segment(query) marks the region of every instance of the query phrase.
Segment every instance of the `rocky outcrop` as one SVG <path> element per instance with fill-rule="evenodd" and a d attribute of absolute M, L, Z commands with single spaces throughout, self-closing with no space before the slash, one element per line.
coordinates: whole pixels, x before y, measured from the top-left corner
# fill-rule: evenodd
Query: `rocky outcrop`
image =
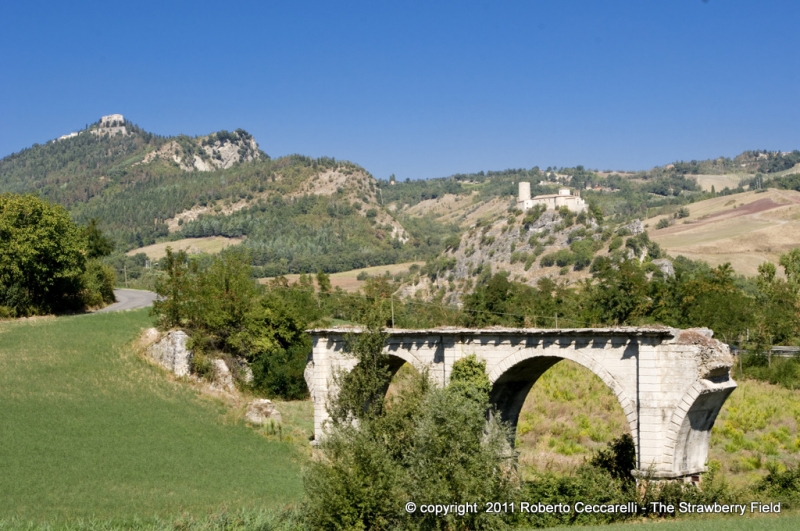
<path fill-rule="evenodd" d="M 213 382 L 211 387 L 215 389 L 233 392 L 235 388 L 233 376 L 228 366 L 224 360 L 220 359 L 215 359 L 213 362 L 214 369 Z"/>
<path fill-rule="evenodd" d="M 618 232 L 625 230 L 627 230 L 632 236 L 636 236 L 646 231 L 643 224 L 640 219 L 636 219 L 632 221 L 632 222 L 622 226 L 618 230 Z"/>
<path fill-rule="evenodd" d="M 664 258 L 660 259 L 656 259 L 651 262 L 660 269 L 665 278 L 671 278 L 675 277 L 675 272 L 673 264 L 669 259 Z"/>
<path fill-rule="evenodd" d="M 275 405 L 268 399 L 255 399 L 248 405 L 245 417 L 246 421 L 258 425 L 262 425 L 271 420 L 279 424 L 282 420 L 280 412 L 276 409 Z"/>
<path fill-rule="evenodd" d="M 192 352 L 186 348 L 186 344 L 188 337 L 185 332 L 178 330 L 168 332 L 159 340 L 147 347 L 146 351 L 147 356 L 178 376 L 188 376 L 190 372 L 190 365 L 192 356 Z M 146 332 L 146 336 L 152 336 L 154 331 L 157 335 L 156 329 L 151 329 Z"/>
<path fill-rule="evenodd" d="M 157 150 L 149 152 L 140 163 L 145 165 L 158 159 L 171 161 L 177 164 L 183 171 L 212 171 L 229 168 L 238 163 L 247 162 L 261 158 L 261 153 L 255 140 L 250 134 L 241 129 L 234 132 L 223 131 L 203 137 L 192 138 L 182 137 L 167 143 Z"/>

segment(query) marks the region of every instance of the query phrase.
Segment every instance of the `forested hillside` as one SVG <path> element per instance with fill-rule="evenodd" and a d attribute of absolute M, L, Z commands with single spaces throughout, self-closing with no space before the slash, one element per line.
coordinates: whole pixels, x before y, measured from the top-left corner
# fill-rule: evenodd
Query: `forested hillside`
<path fill-rule="evenodd" d="M 313 159 L 296 154 L 274 159 L 261 152 L 252 136 L 241 130 L 191 138 L 186 136 L 168 138 L 154 135 L 127 121 L 99 121 L 76 134 L 27 149 L 0 160 L 0 191 L 34 193 L 68 208 L 74 220 L 83 224 L 97 218 L 99 228 L 111 237 L 119 253 L 160 241 L 203 236 L 245 237 L 242 245 L 249 250 L 259 275 L 325 271 L 331 272 L 432 256 L 442 249 L 442 240 L 457 229 L 414 218 L 406 227 L 384 209 L 375 181 L 367 171 L 352 163 L 328 158 Z"/>

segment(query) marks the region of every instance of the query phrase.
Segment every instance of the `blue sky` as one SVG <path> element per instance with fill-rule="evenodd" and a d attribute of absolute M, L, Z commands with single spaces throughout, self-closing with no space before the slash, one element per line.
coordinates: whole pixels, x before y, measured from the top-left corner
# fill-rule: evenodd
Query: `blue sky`
<path fill-rule="evenodd" d="M 736 155 L 746 149 L 800 149 L 800 2 L 711 0 L 502 2 L 340 2 L 4 2 L 0 8 L 0 157 L 80 128 L 105 114 L 120 113 L 152 133 L 196 135 L 241 127 L 254 134 L 262 149 L 273 156 L 295 153 L 352 160 L 379 177 L 426 178 L 480 170 L 557 165 L 609 169 L 643 169 L 673 161 Z"/>

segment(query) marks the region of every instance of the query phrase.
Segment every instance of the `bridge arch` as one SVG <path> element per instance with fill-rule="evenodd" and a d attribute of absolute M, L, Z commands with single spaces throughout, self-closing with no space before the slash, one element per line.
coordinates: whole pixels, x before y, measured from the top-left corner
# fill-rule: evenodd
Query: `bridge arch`
<path fill-rule="evenodd" d="M 543 374 L 556 364 L 564 360 L 569 360 L 587 369 L 599 378 L 615 395 L 625 415 L 632 436 L 636 438 L 638 431 L 638 420 L 635 400 L 630 398 L 619 381 L 595 359 L 591 355 L 579 350 L 556 349 L 529 353 L 515 353 L 504 358 L 488 375 L 493 387 L 489 399 L 497 408 L 503 420 L 509 423 L 512 429 L 511 438 L 515 436 L 520 413 L 526 399 L 531 389 Z"/>

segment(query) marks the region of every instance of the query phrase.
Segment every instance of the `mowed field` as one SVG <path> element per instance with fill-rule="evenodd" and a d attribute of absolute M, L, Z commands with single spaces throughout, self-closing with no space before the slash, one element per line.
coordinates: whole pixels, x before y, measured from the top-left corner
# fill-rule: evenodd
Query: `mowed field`
<path fill-rule="evenodd" d="M 760 264 L 768 260 L 777 264 L 780 255 L 800 245 L 800 193 L 795 191 L 769 189 L 761 194 L 755 191 L 719 197 L 688 205 L 690 214 L 688 218 L 674 220 L 669 214 L 647 219 L 649 236 L 671 255 L 703 260 L 715 266 L 729 261 L 737 273 L 749 276 L 755 275 Z M 655 229 L 659 220 L 666 217 L 674 223 L 667 228 Z"/>
<path fill-rule="evenodd" d="M 725 188 L 733 189 L 737 188 L 742 179 L 754 177 L 753 175 L 745 174 L 696 174 L 690 176 L 695 179 L 702 189 L 704 191 L 711 191 L 713 186 L 716 192 L 720 192 Z"/>
<path fill-rule="evenodd" d="M 214 237 L 191 238 L 159 243 L 143 247 L 126 252 L 129 257 L 139 253 L 145 253 L 150 260 L 158 260 L 162 258 L 166 255 L 166 248 L 169 247 L 175 252 L 183 250 L 190 254 L 204 253 L 213 254 L 218 253 L 225 248 L 242 242 L 243 238 L 228 238 L 220 236 L 212 236 Z"/>
<path fill-rule="evenodd" d="M 377 266 L 330 274 L 330 278 L 331 284 L 334 289 L 338 287 L 347 292 L 357 292 L 367 281 L 358 280 L 357 276 L 363 272 L 372 277 L 383 276 L 388 272 L 391 276 L 407 272 L 412 265 L 416 264 L 422 266 L 426 262 L 407 262 L 405 263 Z M 297 274 L 284 275 L 292 283 L 297 282 L 301 275 Z M 260 278 L 258 282 L 267 283 L 274 277 Z"/>
<path fill-rule="evenodd" d="M 226 403 L 202 394 L 190 385 L 167 377 L 165 372 L 137 355 L 130 343 L 151 323 L 147 310 L 40 319 L 0 323 L 0 529 L 4 529 L 3 520 L 65 522 L 81 519 L 126 521 L 168 518 L 185 514 L 201 516 L 223 509 L 274 508 L 299 501 L 302 495 L 301 464 L 304 458 L 296 443 L 275 441 L 245 425 Z"/>

